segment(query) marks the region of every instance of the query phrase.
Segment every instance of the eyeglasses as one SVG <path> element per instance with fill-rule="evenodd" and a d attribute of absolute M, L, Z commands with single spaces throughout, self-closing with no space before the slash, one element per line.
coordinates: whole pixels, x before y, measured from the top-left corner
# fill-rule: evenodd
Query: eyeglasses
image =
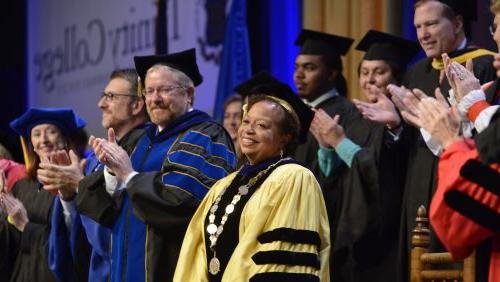
<path fill-rule="evenodd" d="M 112 101 L 116 99 L 116 97 L 121 96 L 127 96 L 132 97 L 137 95 L 127 94 L 121 94 L 108 92 L 108 93 L 103 92 L 101 96 L 101 99 L 104 99 L 106 101 Z"/>
<path fill-rule="evenodd" d="M 152 88 L 143 90 L 143 95 L 146 97 L 151 96 L 156 92 L 159 96 L 164 97 L 168 97 L 176 89 L 186 89 L 186 87 L 185 86 L 175 85 L 176 86 L 171 86 L 161 87 L 156 89 Z"/>
<path fill-rule="evenodd" d="M 494 37 L 495 31 L 496 33 L 497 26 L 494 22 L 493 24 L 489 26 L 489 31 L 492 37 L 493 35 Z"/>

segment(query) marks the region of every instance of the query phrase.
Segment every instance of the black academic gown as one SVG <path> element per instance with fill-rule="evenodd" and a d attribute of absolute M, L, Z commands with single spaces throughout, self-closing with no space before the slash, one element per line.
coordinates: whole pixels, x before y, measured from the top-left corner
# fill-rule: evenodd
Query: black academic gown
<path fill-rule="evenodd" d="M 498 109 L 491 119 L 488 127 L 480 134 L 475 137 L 476 147 L 480 154 L 480 158 L 482 162 L 488 164 L 497 162 L 500 162 L 500 109 Z"/>
<path fill-rule="evenodd" d="M 26 226 L 23 232 L 19 232 L 16 228 L 7 222 L 5 215 L 0 222 L 0 239 L 2 246 L 0 254 L 2 265 L 1 281 L 16 281 L 37 282 L 56 281 L 55 277 L 48 267 L 48 234 L 50 227 L 50 216 L 54 199 L 53 195 L 44 190 L 38 190 L 39 182 L 26 178 L 17 182 L 13 188 L 12 192 L 14 196 L 22 202 L 26 209 L 30 221 Z"/>
<path fill-rule="evenodd" d="M 408 281 L 409 265 L 409 256 L 411 248 L 411 233 L 415 225 L 415 220 L 418 207 L 423 204 L 428 210 L 433 193 L 434 194 L 436 187 L 436 181 L 438 157 L 434 156 L 425 143 L 418 129 L 411 128 L 410 136 L 408 145 L 409 149 L 408 164 L 405 185 L 405 193 L 403 199 L 403 211 L 401 221 L 401 225 L 399 259 L 400 263 L 398 270 L 401 273 L 398 275 L 399 281 Z M 425 58 L 418 62 L 408 70 L 403 81 L 403 85 L 409 89 L 418 88 L 428 95 L 434 97 L 434 90 L 439 87 L 444 96 L 448 98 L 448 93 L 450 86 L 445 76 L 441 84 L 439 81 L 440 71 L 432 68 L 432 58 Z M 496 77 L 495 71 L 492 66 L 493 56 L 487 55 L 473 59 L 474 71 L 475 76 L 479 79 L 482 84 L 492 80 Z M 438 239 L 431 232 L 431 250 L 442 250 L 442 247 Z M 475 50 L 474 48 L 466 48 L 466 49 L 450 53 L 449 56 L 454 57 Z"/>
<path fill-rule="evenodd" d="M 406 170 L 407 152 L 404 140 L 407 136 L 403 133 L 396 142 L 384 126 L 379 124 L 374 124 L 374 134 L 372 139 L 371 146 L 362 148 L 355 155 L 348 173 L 344 196 L 344 201 L 341 216 L 346 219 L 339 221 L 339 230 L 348 231 L 342 235 L 344 239 L 337 237 L 338 241 L 348 242 L 349 238 L 356 238 L 348 247 L 350 254 L 345 265 L 343 281 L 396 281 L 396 274 L 394 267 L 398 259 L 397 255 L 401 206 L 404 189 L 404 182 Z M 365 228 L 361 230 L 359 234 L 350 234 L 360 223 L 360 219 L 364 219 Z M 359 203 L 364 203 L 364 206 L 359 206 Z"/>
<path fill-rule="evenodd" d="M 341 281 L 338 270 L 348 261 L 350 250 L 350 245 L 368 230 L 373 229 L 376 224 L 373 216 L 376 212 L 372 209 L 377 205 L 372 187 L 366 190 L 356 184 L 356 177 L 350 177 L 348 167 L 343 163 L 328 177 L 322 174 L 318 164 L 317 155 L 319 146 L 313 135 L 309 132 L 306 142 L 298 146 L 293 157 L 298 161 L 302 163 L 316 175 L 322 189 L 330 224 L 332 248 L 331 250 L 330 269 L 332 281 Z M 373 124 L 364 119 L 352 102 L 341 96 L 334 96 L 317 105 L 331 116 L 340 115 L 340 125 L 344 128 L 346 136 L 361 147 L 370 146 L 372 140 L 376 134 Z M 337 235 L 345 232 L 349 232 L 353 236 L 347 235 L 337 240 Z M 349 226 L 349 220 L 354 218 L 358 219 L 355 225 Z M 354 187 L 360 188 L 348 191 L 342 187 Z M 366 207 L 360 210 L 353 207 Z"/>

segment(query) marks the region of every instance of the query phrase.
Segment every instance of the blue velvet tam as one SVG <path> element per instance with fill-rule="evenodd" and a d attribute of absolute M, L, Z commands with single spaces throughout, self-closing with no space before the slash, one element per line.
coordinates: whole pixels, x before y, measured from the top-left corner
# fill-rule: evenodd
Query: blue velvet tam
<path fill-rule="evenodd" d="M 61 130 L 64 135 L 69 135 L 86 126 L 86 122 L 71 109 L 67 108 L 31 108 L 22 115 L 10 123 L 10 127 L 17 133 L 22 136 L 25 140 L 29 141 L 31 131 L 35 126 L 46 123 L 55 125 Z"/>

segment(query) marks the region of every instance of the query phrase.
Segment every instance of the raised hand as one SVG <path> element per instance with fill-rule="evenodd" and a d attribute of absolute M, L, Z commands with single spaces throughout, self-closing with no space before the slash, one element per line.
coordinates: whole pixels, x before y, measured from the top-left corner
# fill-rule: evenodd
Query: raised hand
<path fill-rule="evenodd" d="M 500 77 L 500 52 L 499 54 L 495 54 L 494 56 L 494 60 L 493 65 L 496 70 L 496 73 L 497 77 Z"/>
<path fill-rule="evenodd" d="M 80 160 L 73 150 L 70 150 L 69 154 L 65 151 L 58 151 L 49 157 L 51 161 L 50 163 L 41 163 L 37 173 L 38 180 L 42 183 L 44 189 L 50 192 L 58 192 L 63 200 L 71 200 L 74 196 L 76 194 L 79 181 L 84 177 L 83 170 L 86 160 Z"/>
<path fill-rule="evenodd" d="M 111 127 L 108 131 L 108 139 L 96 138 L 92 136 L 90 137 L 89 142 L 94 151 L 96 156 L 100 162 L 106 165 L 116 176 L 119 181 L 124 181 L 129 174 L 134 171 L 129 157 L 126 151 L 117 144 L 114 131 Z"/>
<path fill-rule="evenodd" d="M 3 193 L 7 192 L 7 181 L 4 170 L 2 169 L 0 169 L 0 194 Z"/>
<path fill-rule="evenodd" d="M 344 128 L 339 124 L 340 116 L 338 115 L 332 118 L 325 111 L 321 109 L 315 109 L 315 114 L 314 118 L 312 122 L 310 131 L 317 139 L 319 144 L 325 147 L 334 147 L 338 145 L 345 137 Z"/>
<path fill-rule="evenodd" d="M 323 137 L 322 132 L 323 129 L 322 128 L 323 125 L 315 118 L 311 122 L 309 130 L 313 136 L 314 136 L 318 143 L 320 145 L 324 147 L 331 147 L 331 145 L 327 143 Z M 312 109 L 316 112 L 318 110 Z"/>
<path fill-rule="evenodd" d="M 444 68 L 447 79 L 454 92 L 457 103 L 459 103 L 465 95 L 474 90 L 480 90 L 481 86 L 479 80 L 474 76 L 473 69 L 473 65 L 472 60 L 468 60 L 465 67 L 458 63 L 451 61 L 446 53 L 442 55 L 445 68 Z"/>
<path fill-rule="evenodd" d="M 9 193 L 2 193 L 0 196 L 0 201 L 2 208 L 8 216 L 8 221 L 13 225 L 20 231 L 23 232 L 26 225 L 29 221 L 28 217 L 27 212 L 23 204 L 17 199 Z"/>
<path fill-rule="evenodd" d="M 375 122 L 390 126 L 391 128 L 395 128 L 399 126 L 401 122 L 401 118 L 397 112 L 395 106 L 391 100 L 385 95 L 381 89 L 374 85 L 369 86 L 371 91 L 375 95 L 376 101 L 372 103 L 366 102 L 361 101 L 356 99 L 352 99 L 355 105 L 365 118 Z"/>
<path fill-rule="evenodd" d="M 438 86 L 435 90 L 435 96 L 437 100 L 445 109 L 449 109 L 450 107 L 444 96 L 441 91 L 439 87 Z"/>
<path fill-rule="evenodd" d="M 411 91 L 403 87 L 395 86 L 397 85 L 390 84 L 387 88 L 390 94 L 391 94 L 391 98 L 395 105 L 400 110 L 401 114 L 407 123 L 418 126 L 411 121 L 405 117 L 410 116 L 415 117 L 417 114 L 418 104 L 422 98 L 423 99 L 427 97 L 421 90 L 415 89 Z"/>
<path fill-rule="evenodd" d="M 459 138 L 460 122 L 460 118 L 457 112 L 456 108 L 443 105 L 443 102 L 430 97 L 426 99 L 422 99 L 418 105 L 417 116 L 409 115 L 406 113 L 402 113 L 406 118 L 410 120 L 419 127 L 424 129 L 430 133 L 432 137 L 436 140 L 445 148 L 455 141 Z"/>
<path fill-rule="evenodd" d="M 48 156 L 49 160 L 50 163 L 60 165 L 69 165 L 71 164 L 71 160 L 66 150 L 59 150 L 57 151 L 52 153 Z"/>

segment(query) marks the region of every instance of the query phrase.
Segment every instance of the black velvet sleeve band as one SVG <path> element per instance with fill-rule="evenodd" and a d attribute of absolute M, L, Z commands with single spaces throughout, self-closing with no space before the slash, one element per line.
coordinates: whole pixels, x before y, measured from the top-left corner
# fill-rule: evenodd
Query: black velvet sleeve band
<path fill-rule="evenodd" d="M 496 171 L 492 169 L 488 166 L 481 163 L 475 160 L 469 160 L 464 164 L 460 170 L 460 175 L 468 180 L 477 184 L 498 196 L 500 196 L 500 174 Z"/>
<path fill-rule="evenodd" d="M 315 245 L 318 249 L 320 246 L 320 238 L 318 233 L 314 231 L 304 230 L 300 230 L 288 228 L 279 228 L 263 233 L 258 236 L 258 240 L 261 244 L 270 243 L 276 241 L 283 241 L 291 243 L 300 244 L 308 244 Z"/>
<path fill-rule="evenodd" d="M 320 281 L 319 277 L 311 274 L 295 273 L 272 272 L 268 272 L 264 273 L 260 273 L 256 274 L 250 278 L 250 282 L 274 282 L 278 281 L 297 282 L 318 282 Z"/>
<path fill-rule="evenodd" d="M 279 264 L 299 266 L 307 266 L 315 268 L 320 270 L 320 261 L 318 255 L 311 253 L 294 252 L 286 251 L 261 251 L 252 256 L 252 260 L 258 265 L 269 264 Z"/>
<path fill-rule="evenodd" d="M 482 226 L 496 232 L 500 232 L 500 215 L 469 196 L 461 192 L 455 190 L 451 190 L 445 194 L 444 198 L 446 203 L 453 209 L 457 211 L 464 216 L 472 220 Z"/>

